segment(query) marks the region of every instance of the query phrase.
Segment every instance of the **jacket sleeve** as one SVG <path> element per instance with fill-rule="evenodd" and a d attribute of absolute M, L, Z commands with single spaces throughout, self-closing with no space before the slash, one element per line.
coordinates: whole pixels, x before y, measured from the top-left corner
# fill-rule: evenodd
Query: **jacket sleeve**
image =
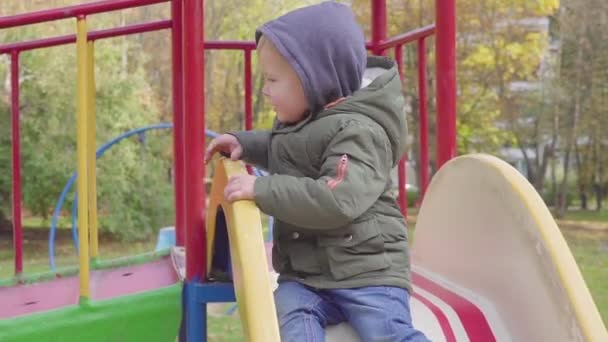
<path fill-rule="evenodd" d="M 317 179 L 284 175 L 273 175 L 257 178 L 254 187 L 254 199 L 259 208 L 264 212 L 282 221 L 301 227 L 313 229 L 332 229 L 341 227 L 353 221 L 370 208 L 385 190 L 389 180 L 392 161 L 391 147 L 382 128 L 354 121 L 345 126 L 332 139 L 323 156 L 320 177 Z"/>
<path fill-rule="evenodd" d="M 243 149 L 243 153 L 241 159 L 248 163 L 258 166 L 264 169 L 268 169 L 268 157 L 271 131 L 240 131 L 229 133 L 236 137 Z"/>

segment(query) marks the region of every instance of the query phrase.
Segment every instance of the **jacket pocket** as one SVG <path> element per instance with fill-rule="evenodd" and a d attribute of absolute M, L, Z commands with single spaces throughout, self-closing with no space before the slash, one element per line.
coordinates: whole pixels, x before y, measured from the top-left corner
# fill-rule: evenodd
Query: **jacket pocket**
<path fill-rule="evenodd" d="M 295 239 L 289 241 L 286 247 L 290 265 L 293 270 L 301 276 L 312 275 L 318 275 L 322 273 L 321 263 L 318 261 L 314 240 Z"/>
<path fill-rule="evenodd" d="M 382 270 L 388 268 L 390 264 L 384 248 L 384 240 L 379 231 L 376 218 L 373 217 L 365 221 L 353 224 L 346 229 L 344 234 L 337 236 L 325 236 L 319 237 L 319 246 L 325 249 L 330 273 L 335 280 L 342 280 L 356 276 L 364 273 Z"/>

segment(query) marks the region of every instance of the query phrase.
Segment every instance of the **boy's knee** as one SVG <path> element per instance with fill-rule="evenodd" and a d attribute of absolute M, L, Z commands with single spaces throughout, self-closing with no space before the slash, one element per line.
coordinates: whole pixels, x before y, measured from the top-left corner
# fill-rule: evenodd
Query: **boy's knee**
<path fill-rule="evenodd" d="M 316 305 L 320 300 L 317 295 L 299 283 L 293 282 L 285 282 L 280 284 L 274 293 L 275 302 L 278 318 L 281 320 L 288 316 L 298 312 L 307 311 L 311 312 Z"/>

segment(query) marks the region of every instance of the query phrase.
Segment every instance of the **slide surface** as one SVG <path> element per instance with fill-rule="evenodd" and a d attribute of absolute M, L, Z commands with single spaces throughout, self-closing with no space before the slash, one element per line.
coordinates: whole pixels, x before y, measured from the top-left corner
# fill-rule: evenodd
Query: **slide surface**
<path fill-rule="evenodd" d="M 246 169 L 241 162 L 235 162 L 225 158 L 216 158 L 214 162 L 214 174 L 207 214 L 207 233 L 209 270 L 213 258 L 215 235 L 220 233 L 216 223 L 218 219 L 218 211 L 223 212 L 228 232 L 233 281 L 244 333 L 248 341 L 255 342 L 279 342 L 280 340 L 270 275 L 268 267 L 262 229 L 260 212 L 253 201 L 237 201 L 232 204 L 225 202 L 223 192 L 230 176 L 247 173 Z"/>
<path fill-rule="evenodd" d="M 446 164 L 434 177 L 427 191 L 418 216 L 413 251 L 414 274 L 427 274 L 445 288 L 471 294 L 486 305 L 485 317 L 478 316 L 488 322 L 496 340 L 533 341 L 608 341 L 608 334 L 576 263 L 550 212 L 537 192 L 519 172 L 503 161 L 487 155 L 470 155 L 457 158 Z M 476 340 L 475 335 L 467 331 L 470 340 Z M 414 278 L 414 285 L 421 285 L 419 279 Z"/>

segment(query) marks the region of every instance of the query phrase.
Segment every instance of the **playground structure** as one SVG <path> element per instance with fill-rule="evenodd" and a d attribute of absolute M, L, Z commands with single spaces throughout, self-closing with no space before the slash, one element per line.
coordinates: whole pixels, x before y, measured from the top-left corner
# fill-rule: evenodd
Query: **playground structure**
<path fill-rule="evenodd" d="M 245 129 L 252 129 L 252 42 L 203 41 L 203 0 L 109 0 L 0 18 L 0 29 L 69 18 L 76 19 L 77 35 L 0 45 L 0 54 L 11 54 L 13 166 L 13 206 L 15 278 L 0 287 L 0 319 L 0 341 L 33 341 L 55 336 L 62 341 L 149 340 L 172 341 L 180 330 L 183 340 L 198 341 L 206 339 L 206 303 L 237 301 L 246 337 L 251 341 L 278 341 L 278 334 L 259 213 L 251 201 L 228 204 L 221 199 L 221 188 L 228 175 L 247 171 L 242 164 L 216 158 L 214 179 L 205 218 L 202 213 L 205 206 L 203 151 L 205 127 L 204 116 L 204 49 L 242 50 L 245 62 Z M 376 55 L 393 51 L 401 72 L 403 45 L 417 43 L 420 107 L 420 165 L 429 165 L 426 63 L 426 39 L 435 34 L 437 103 L 437 167 L 441 167 L 425 194 L 419 215 L 413 254 L 414 269 L 413 322 L 434 341 L 492 341 L 496 340 L 607 341 L 608 335 L 574 260 L 542 200 L 518 173 L 496 159 L 485 156 L 466 156 L 450 161 L 456 155 L 455 0 L 436 0 L 436 24 L 388 38 L 386 1 L 371 0 L 372 26 L 368 49 Z M 176 249 L 108 262 L 99 260 L 96 203 L 94 77 L 93 67 L 94 41 L 101 39 L 170 28 L 172 34 L 176 235 Z M 31 276 L 24 276 L 21 217 L 21 193 L 19 137 L 19 52 L 33 49 L 75 43 L 78 51 L 78 232 L 79 268 Z M 86 17 L 94 14 L 154 4 L 171 2 L 171 19 L 87 33 Z M 405 157 L 399 164 L 399 202 L 405 214 Z M 423 194 L 429 182 L 428 168 L 420 167 L 420 183 Z M 218 268 L 232 276 L 230 282 L 212 281 Z"/>

